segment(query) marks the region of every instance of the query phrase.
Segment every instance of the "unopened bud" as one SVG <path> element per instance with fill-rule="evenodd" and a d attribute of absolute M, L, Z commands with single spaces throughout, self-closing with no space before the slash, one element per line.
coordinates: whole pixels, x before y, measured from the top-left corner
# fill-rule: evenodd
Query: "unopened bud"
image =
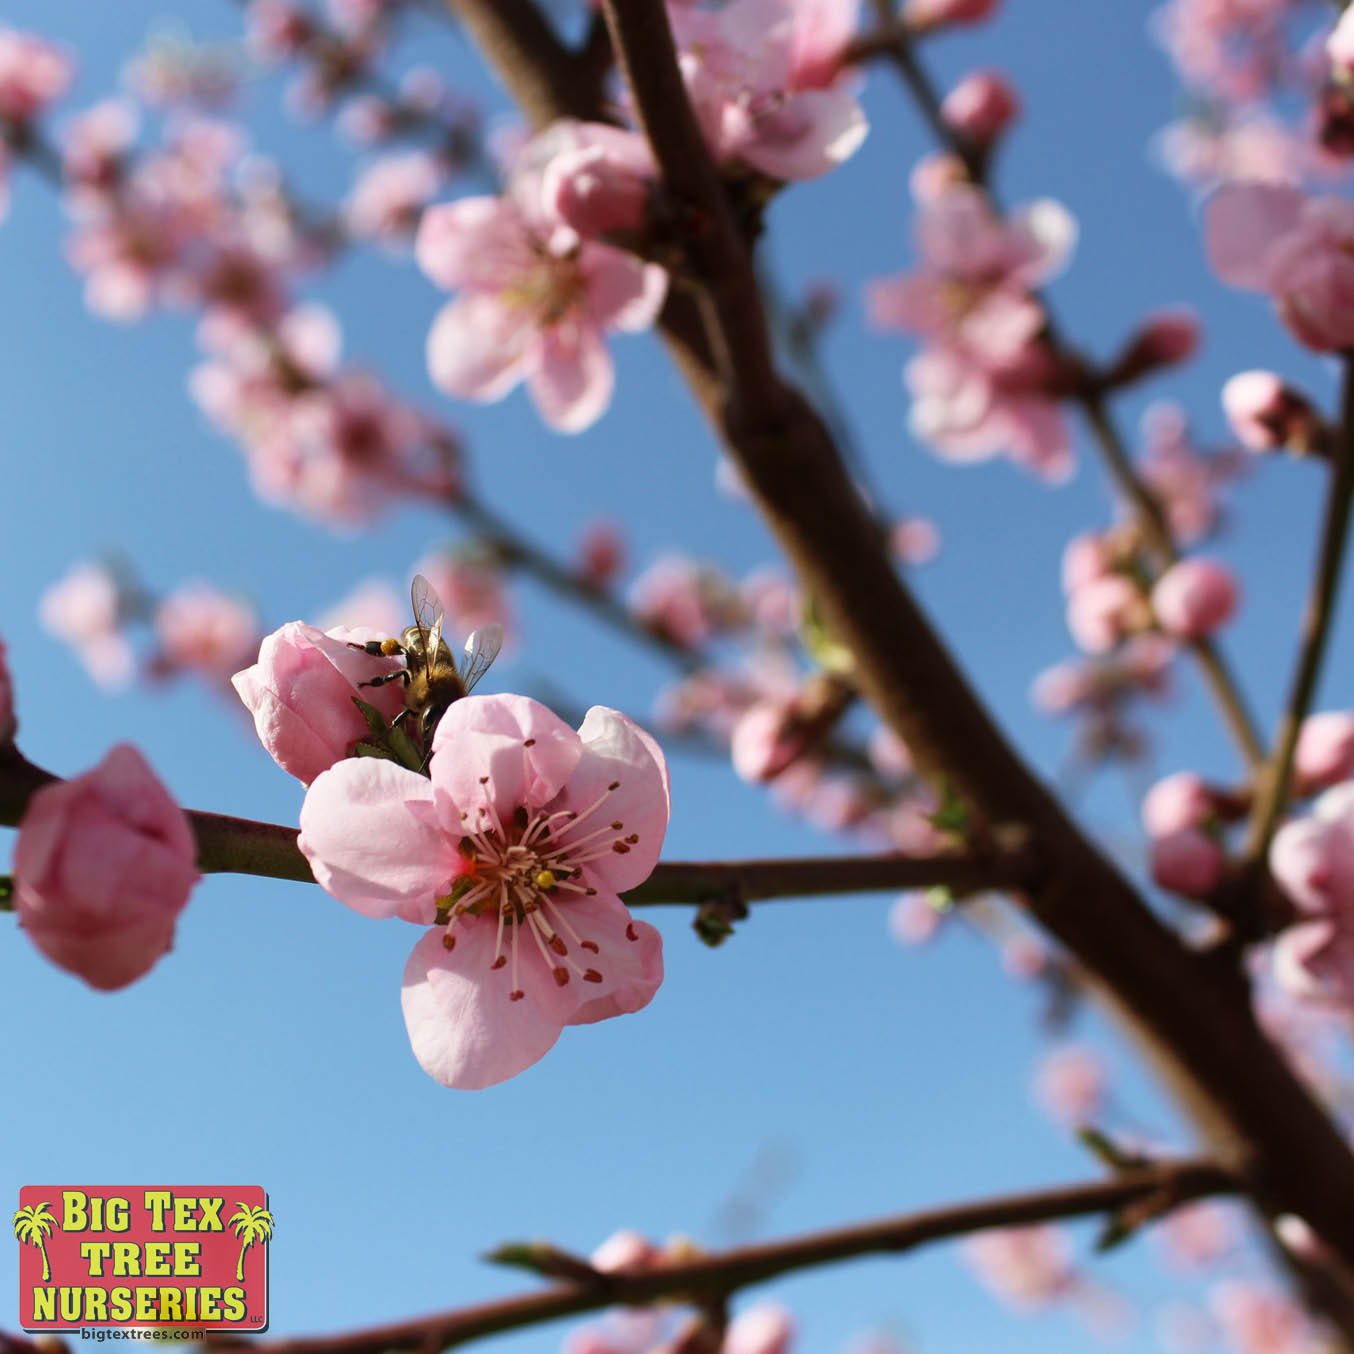
<path fill-rule="evenodd" d="M 1301 455 L 1319 450 L 1325 439 L 1325 424 L 1304 394 L 1288 386 L 1274 373 L 1262 369 L 1238 373 L 1226 383 L 1222 392 L 1222 404 L 1232 430 L 1244 447 L 1256 452 L 1287 448 Z"/>
<path fill-rule="evenodd" d="M 964 78 L 944 99 L 941 109 L 942 117 L 948 126 L 970 140 L 984 146 L 992 145 L 1021 112 L 1020 97 L 1005 77 L 994 71 L 978 71 Z"/>
<path fill-rule="evenodd" d="M 1192 357 L 1198 346 L 1200 332 L 1198 318 L 1192 310 L 1180 308 L 1161 312 L 1149 318 L 1132 338 L 1112 365 L 1105 378 L 1111 387 L 1127 386 L 1154 371 L 1180 364 Z"/>

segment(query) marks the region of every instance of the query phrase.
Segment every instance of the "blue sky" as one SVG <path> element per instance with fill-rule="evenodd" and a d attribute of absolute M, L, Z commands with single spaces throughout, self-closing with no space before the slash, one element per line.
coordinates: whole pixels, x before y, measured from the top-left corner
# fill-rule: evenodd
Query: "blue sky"
<path fill-rule="evenodd" d="M 14 1099 L 0 1149 L 0 1196 L 30 1181 L 263 1183 L 278 1219 L 272 1258 L 274 1333 L 334 1329 L 477 1300 L 521 1285 L 475 1258 L 502 1239 L 544 1236 L 586 1251 L 620 1225 L 718 1242 L 720 1204 L 768 1159 L 786 1164 L 761 1230 L 779 1234 L 956 1198 L 1085 1177 L 1093 1165 L 1030 1105 L 1029 1068 L 1042 1047 L 1035 994 L 1004 981 L 991 948 L 959 931 L 923 952 L 901 952 L 884 931 L 889 897 L 766 905 L 718 952 L 700 947 L 678 909 L 662 913 L 668 980 L 645 1014 L 574 1032 L 537 1068 L 490 1093 L 457 1095 L 427 1080 L 408 1053 L 397 992 L 413 928 L 359 919 L 313 887 L 216 876 L 197 891 L 172 955 L 128 993 L 100 997 L 38 960 L 11 926 L 0 951 L 0 1075 Z M 17 685 L 24 751 L 63 774 L 87 768 L 115 741 L 135 740 L 186 805 L 293 822 L 300 789 L 267 761 L 238 712 L 196 687 L 104 696 L 36 622 L 36 598 L 77 559 L 118 547 L 156 589 L 198 576 L 255 598 L 269 626 L 322 612 L 365 576 L 401 578 L 428 547 L 457 529 L 427 509 L 400 509 L 363 536 L 333 535 L 253 500 L 237 452 L 205 426 L 184 389 L 194 352 L 190 319 L 161 316 L 127 331 L 89 318 L 62 255 L 63 219 L 46 186 L 20 171 L 13 214 L 0 229 L 0 405 L 8 496 L 0 619 Z M 1030 679 L 1067 652 L 1056 571 L 1067 538 L 1108 520 L 1110 497 L 1087 448 L 1074 483 L 1053 492 L 1004 464 L 954 470 L 908 439 L 899 373 L 907 346 L 864 330 L 859 287 L 909 260 L 907 172 L 926 145 L 919 122 L 882 70 L 864 92 L 873 130 L 861 154 L 831 178 L 787 192 L 771 212 L 769 252 L 789 291 L 823 275 L 839 281 L 848 302 L 825 355 L 888 504 L 938 521 L 945 550 L 916 580 L 924 601 L 1021 747 L 1051 774 L 1069 738 L 1030 709 Z M 1262 301 L 1224 289 L 1204 271 L 1194 205 L 1149 162 L 1148 139 L 1171 115 L 1178 94 L 1140 6 L 1011 0 L 1000 22 L 927 51 L 939 76 L 999 63 L 1025 92 L 1026 116 L 1000 164 L 1005 198 L 1059 197 L 1082 223 L 1074 266 L 1050 290 L 1069 332 L 1093 354 L 1107 355 L 1148 308 L 1189 302 L 1206 313 L 1206 347 L 1185 371 L 1121 402 L 1130 431 L 1150 397 L 1180 399 L 1207 440 L 1223 433 L 1216 392 L 1234 370 L 1271 364 L 1329 399 L 1332 373 L 1279 332 Z M 579 440 L 550 435 L 520 393 L 491 408 L 450 407 L 428 384 L 423 341 L 440 299 L 411 264 L 372 254 L 348 260 L 316 290 L 343 318 L 347 351 L 464 429 L 484 496 L 562 554 L 594 516 L 627 521 L 640 560 L 674 547 L 744 572 L 772 558 L 767 536 L 749 509 L 714 492 L 715 447 L 654 341 L 620 341 L 617 400 L 601 424 Z M 1088 1338 L 1069 1316 L 1021 1322 L 978 1292 L 949 1249 L 901 1261 L 868 1261 L 769 1287 L 801 1316 L 804 1349 L 830 1350 L 881 1324 L 927 1354 L 1082 1350 Z M 1245 571 L 1247 607 L 1227 638 L 1257 710 L 1271 720 L 1279 703 L 1314 540 L 1319 473 L 1311 466 L 1266 463 L 1237 496 L 1233 527 L 1215 549 Z M 513 690 L 548 675 L 578 701 L 646 711 L 665 672 L 560 602 L 522 584 L 523 641 L 481 689 Z M 171 21 L 203 39 L 238 33 L 229 0 L 6 1 L 5 21 L 67 41 L 83 58 L 72 110 L 107 94 L 146 33 Z M 715 765 L 675 757 L 670 859 L 820 852 L 836 846 Z M 352 168 L 328 125 L 299 125 L 281 116 L 276 79 L 248 86 L 242 108 L 259 146 L 282 160 L 309 198 L 335 200 Z M 1234 775 L 1233 755 L 1191 676 L 1182 671 L 1179 694 L 1159 731 L 1158 766 Z M 458 89 L 506 110 L 457 38 L 426 24 L 397 55 L 438 64 Z M 1147 1303 L 1179 1290 L 1141 1243 L 1096 1267 L 1103 1282 Z M 1111 774 L 1079 806 L 1089 825 L 1132 852 L 1133 806 Z M 1171 1114 L 1112 1042 L 1121 1099 L 1154 1134 L 1183 1141 Z M 1349 705 L 1350 627 L 1340 625 L 1320 707 Z M 552 1350 L 562 1327 L 500 1340 L 503 1349 Z M 1132 1354 L 1158 1347 L 1147 1323 L 1117 1345 Z M 14 1290 L 15 1253 L 0 1246 L 0 1295 Z"/>

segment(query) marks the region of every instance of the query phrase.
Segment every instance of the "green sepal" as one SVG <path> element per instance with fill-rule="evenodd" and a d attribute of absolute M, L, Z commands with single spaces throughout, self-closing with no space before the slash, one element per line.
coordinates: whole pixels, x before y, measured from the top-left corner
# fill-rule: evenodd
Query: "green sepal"
<path fill-rule="evenodd" d="M 387 743 L 396 760 L 409 769 L 418 772 L 424 771 L 425 758 L 420 752 L 412 739 L 402 724 L 395 724 L 390 727 L 387 736 Z"/>
<path fill-rule="evenodd" d="M 390 749 L 365 740 L 354 744 L 354 756 L 374 758 L 395 761 L 399 760 Z"/>
<path fill-rule="evenodd" d="M 371 733 L 378 739 L 385 739 L 389 730 L 383 715 L 376 707 L 356 696 L 352 696 L 352 701 L 362 715 Z"/>

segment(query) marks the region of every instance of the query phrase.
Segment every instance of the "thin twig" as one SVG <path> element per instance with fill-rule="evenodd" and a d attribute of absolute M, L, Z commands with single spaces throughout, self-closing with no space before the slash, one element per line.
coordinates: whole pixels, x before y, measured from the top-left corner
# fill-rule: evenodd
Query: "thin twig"
<path fill-rule="evenodd" d="M 390 1354 L 404 1350 L 432 1354 L 474 1339 L 616 1305 L 643 1306 L 665 1299 L 692 1302 L 725 1296 L 785 1274 L 867 1255 L 899 1255 L 927 1244 L 991 1228 L 1027 1226 L 1055 1220 L 1140 1209 L 1151 1211 L 1153 1217 L 1200 1197 L 1235 1192 L 1240 1186 L 1236 1176 L 1206 1160 L 1159 1164 L 1086 1184 L 1007 1196 L 891 1217 L 874 1222 L 739 1248 L 638 1272 L 605 1274 L 592 1284 L 555 1286 L 545 1290 L 378 1327 L 331 1336 L 247 1342 L 259 1354 Z M 211 1338 L 217 1348 L 243 1348 L 243 1342 Z"/>
<path fill-rule="evenodd" d="M 1354 359 L 1345 358 L 1340 425 L 1333 446 L 1334 470 L 1328 494 L 1315 572 L 1303 620 L 1301 642 L 1289 696 L 1271 754 L 1263 769 L 1247 846 L 1247 860 L 1253 864 L 1263 859 L 1287 803 L 1298 737 L 1313 702 L 1333 624 L 1350 527 L 1351 506 L 1354 501 Z"/>

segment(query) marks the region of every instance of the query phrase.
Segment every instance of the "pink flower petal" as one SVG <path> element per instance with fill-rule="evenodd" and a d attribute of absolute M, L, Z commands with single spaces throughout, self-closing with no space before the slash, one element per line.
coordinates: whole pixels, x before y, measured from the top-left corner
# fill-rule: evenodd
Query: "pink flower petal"
<path fill-rule="evenodd" d="M 638 332 L 652 326 L 665 299 L 667 290 L 667 272 L 656 265 L 643 264 L 621 251 L 602 245 L 592 245 L 585 248 L 581 260 L 590 317 L 599 328 Z"/>
<path fill-rule="evenodd" d="M 435 915 L 435 901 L 463 869 L 452 840 L 439 828 L 433 806 L 433 786 L 426 778 L 390 762 L 372 758 L 352 758 L 337 763 L 311 783 L 301 810 L 299 845 L 323 889 L 354 910 L 374 918 L 400 917 L 410 922 L 430 923 Z"/>
<path fill-rule="evenodd" d="M 533 262 L 526 231 L 518 211 L 507 198 L 479 196 L 428 209 L 423 213 L 416 239 L 416 258 L 421 268 L 438 285 L 449 290 L 465 289 L 484 292 L 498 292 Z"/>
<path fill-rule="evenodd" d="M 628 852 L 611 853 L 585 866 L 589 880 L 618 894 L 646 880 L 658 861 L 670 811 L 669 778 L 664 754 L 652 737 L 621 713 L 598 705 L 588 711 L 579 732 L 585 750 L 569 784 L 569 805 L 580 814 L 606 794 L 605 815 L 609 821 L 622 822 Z"/>
<path fill-rule="evenodd" d="M 455 397 L 485 402 L 501 400 L 522 378 L 525 359 L 535 331 L 528 311 L 504 305 L 498 297 L 471 292 L 458 297 L 443 308 L 432 325 L 427 342 L 427 355 L 430 377 L 439 388 Z"/>
<path fill-rule="evenodd" d="M 598 947 L 598 952 L 588 960 L 592 968 L 603 976 L 601 984 L 586 984 L 580 991 L 587 997 L 568 1019 L 569 1024 L 586 1024 L 637 1011 L 648 1005 L 663 979 L 662 937 L 650 924 L 634 919 L 619 900 L 601 895 L 563 905 L 562 910 L 577 933 Z"/>
<path fill-rule="evenodd" d="M 457 926 L 455 949 L 446 950 L 441 929 L 428 931 L 413 949 L 404 971 L 402 1005 L 411 1046 L 422 1068 L 441 1084 L 462 1089 L 480 1089 L 503 1082 L 538 1061 L 557 1041 L 564 1022 L 553 994 L 560 993 L 535 947 L 519 937 L 519 979 L 524 996 L 512 1001 L 512 965 L 493 970 L 496 931 L 493 923 L 481 917 Z M 571 984 L 570 1003 L 579 986 Z"/>
<path fill-rule="evenodd" d="M 1237 287 L 1266 290 L 1269 278 L 1268 256 L 1273 245 L 1297 226 L 1305 198 L 1301 191 L 1285 185 L 1244 183 L 1223 186 L 1206 204 L 1204 228 L 1206 248 L 1210 265 L 1222 280 Z"/>
<path fill-rule="evenodd" d="M 511 815 L 518 806 L 541 807 L 553 799 L 573 775 L 585 751 L 578 733 L 545 706 L 522 695 L 468 696 L 454 703 L 440 721 L 433 743 L 432 780 L 442 820 L 453 828 L 461 812 L 476 815 L 480 806 L 491 806 L 499 815 Z M 474 758 L 461 755 L 459 749 L 474 747 Z"/>
<path fill-rule="evenodd" d="M 605 411 L 610 402 L 614 385 L 614 365 L 599 331 L 591 322 L 560 323 L 540 334 L 530 350 L 527 383 L 534 403 L 547 423 L 560 432 L 578 433 L 591 426 Z"/>

